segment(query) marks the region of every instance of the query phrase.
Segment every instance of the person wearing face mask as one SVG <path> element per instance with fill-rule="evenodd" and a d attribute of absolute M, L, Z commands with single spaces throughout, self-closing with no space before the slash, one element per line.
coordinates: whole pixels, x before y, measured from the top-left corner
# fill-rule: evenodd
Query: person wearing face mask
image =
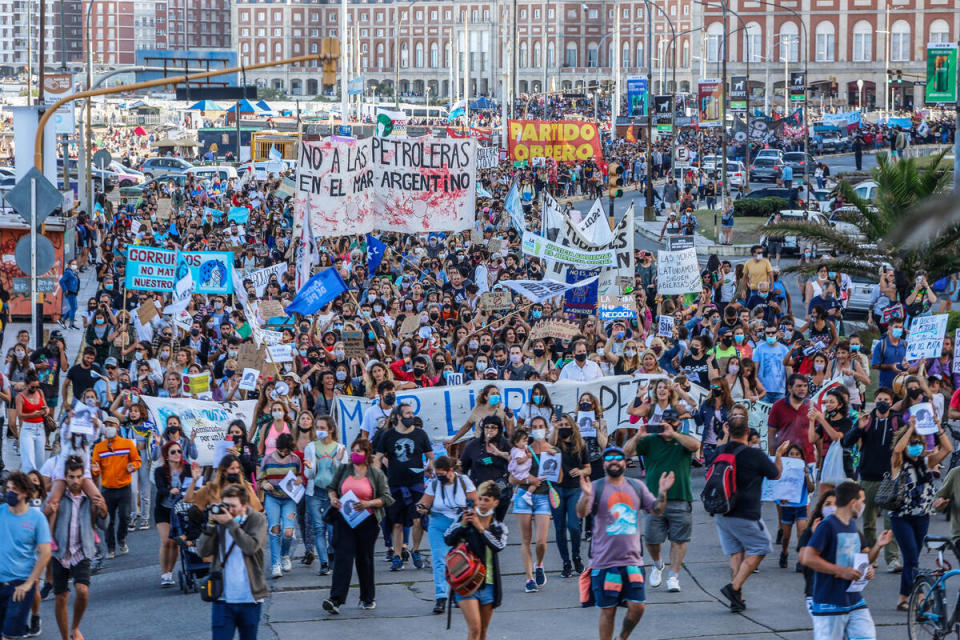
<path fill-rule="evenodd" d="M 554 406 L 545 385 L 541 383 L 536 383 L 531 389 L 527 401 L 516 414 L 517 428 L 521 428 L 532 419 L 538 415 L 548 421 L 552 419 L 554 410 Z"/>
<path fill-rule="evenodd" d="M 318 575 L 322 576 L 330 573 L 329 558 L 332 530 L 323 519 L 330 506 L 330 501 L 326 491 L 338 467 L 349 462 L 347 447 L 337 440 L 337 427 L 331 416 L 319 416 L 316 420 L 315 429 L 316 439 L 307 444 L 303 454 L 306 484 L 306 508 L 310 516 L 314 546 L 320 562 Z"/>
<path fill-rule="evenodd" d="M 80 284 L 78 273 L 79 273 L 76 261 L 71 260 L 59 281 L 60 288 L 63 292 L 65 310 L 58 322 L 60 326 L 65 328 L 80 329 L 76 324 L 76 314 L 78 307 L 77 295 L 79 290 Z"/>
<path fill-rule="evenodd" d="M 259 442 L 259 452 L 261 457 L 271 454 L 276 448 L 276 443 L 280 435 L 286 434 L 288 435 L 292 434 L 291 426 L 287 419 L 287 411 L 285 403 L 278 401 L 270 402 L 270 421 L 265 427 L 263 436 Z"/>
<path fill-rule="evenodd" d="M 444 534 L 456 520 L 471 504 L 475 505 L 478 499 L 476 487 L 470 478 L 455 471 L 455 461 L 447 456 L 438 456 L 434 462 L 435 477 L 426 483 L 424 495 L 416 505 L 418 513 L 424 515 L 429 514 L 428 537 L 431 553 L 435 594 L 434 614 L 443 613 L 447 605 L 447 596 L 449 588 L 445 575 L 445 556 L 450 549 L 444 541 Z"/>
<path fill-rule="evenodd" d="M 375 434 L 383 428 L 387 420 L 396 406 L 396 386 L 393 381 L 386 379 L 379 383 L 376 388 L 378 400 L 364 412 L 363 418 L 360 429 L 360 437 L 373 439 Z"/>
<path fill-rule="evenodd" d="M 849 592 L 850 583 L 862 577 L 872 580 L 874 572 L 872 565 L 882 549 L 892 539 L 889 529 L 881 533 L 872 547 L 862 547 L 856 521 L 862 512 L 865 499 L 864 492 L 856 482 L 846 480 L 837 487 L 834 513 L 823 518 L 800 553 L 800 563 L 814 571 L 813 587 L 810 611 L 813 618 L 813 639 L 828 640 L 835 638 L 876 638 L 875 626 L 861 591 Z M 867 553 L 868 563 L 865 576 L 853 563 L 856 553 Z"/>
<path fill-rule="evenodd" d="M 877 540 L 877 517 L 882 515 L 884 529 L 891 529 L 890 512 L 879 507 L 876 502 L 876 495 L 885 474 L 890 473 L 893 444 L 895 435 L 903 424 L 901 416 L 892 410 L 894 396 L 892 390 L 879 386 L 874 395 L 874 409 L 861 415 L 856 424 L 856 428 L 848 431 L 841 442 L 847 450 L 859 444 L 860 450 L 859 481 L 866 494 L 865 507 L 861 519 L 865 541 L 868 546 L 872 546 Z M 896 572 L 902 569 L 899 548 L 895 540 L 884 548 L 884 557 L 888 570 Z"/>
<path fill-rule="evenodd" d="M 545 380 L 554 381 L 558 375 L 554 361 L 550 358 L 544 340 L 533 340 L 531 350 L 533 357 L 528 363 L 541 380 Z"/>
<path fill-rule="evenodd" d="M 398 419 L 391 428 L 383 432 L 375 444 L 378 461 L 387 463 L 389 488 L 394 502 L 387 510 L 387 521 L 392 529 L 393 549 L 403 549 L 404 527 L 412 527 L 413 549 L 410 553 L 416 569 L 422 568 L 423 563 L 419 550 L 424 524 L 416 506 L 424 492 L 424 470 L 431 465 L 434 455 L 430 438 L 418 424 L 423 424 L 415 417 L 412 405 L 400 404 L 395 411 Z M 402 555 L 393 555 L 391 571 L 400 571 L 403 567 L 404 559 Z"/>
<path fill-rule="evenodd" d="M 760 282 L 765 282 L 770 286 L 773 282 L 773 268 L 769 260 L 763 257 L 763 251 L 761 246 L 757 245 L 752 247 L 752 253 L 753 259 L 747 261 L 744 265 L 744 273 L 748 287 L 751 293 L 758 291 Z"/>
<path fill-rule="evenodd" d="M 103 439 L 94 446 L 92 455 L 91 470 L 93 476 L 100 479 L 101 491 L 107 507 L 109 518 L 105 532 L 108 559 L 114 559 L 118 551 L 122 555 L 128 553 L 129 549 L 125 543 L 132 502 L 131 486 L 134 474 L 141 467 L 142 461 L 133 441 L 119 436 L 119 420 L 113 416 L 109 416 L 104 419 Z"/>
<path fill-rule="evenodd" d="M 852 454 L 843 447 L 842 441 L 845 435 L 852 430 L 853 424 L 849 414 L 849 403 L 844 389 L 840 387 L 830 389 L 822 396 L 822 411 L 812 407 L 808 413 L 809 424 L 808 437 L 810 441 L 818 451 L 818 458 L 821 462 L 818 480 L 818 493 L 837 486 L 846 479 L 854 477 Z"/>
<path fill-rule="evenodd" d="M 916 432 L 916 417 L 910 416 L 909 423 L 896 434 L 891 463 L 891 474 L 896 477 L 906 496 L 906 500 L 898 510 L 891 512 L 891 527 L 900 549 L 903 565 L 901 575 L 899 597 L 897 608 L 905 611 L 914 580 L 919 570 L 919 554 L 929 527 L 929 520 L 935 497 L 933 469 L 954 450 L 948 435 L 939 427 L 935 438 L 936 446 L 930 450 L 926 445 L 924 436 Z"/>
<path fill-rule="evenodd" d="M 870 368 L 879 371 L 878 386 L 893 388 L 894 379 L 900 374 L 911 369 L 906 360 L 907 347 L 904 337 L 904 321 L 898 317 L 890 320 L 885 334 L 879 341 L 874 343 Z"/>
<path fill-rule="evenodd" d="M 210 515 L 206 527 L 197 542 L 198 552 L 205 557 L 212 557 L 211 571 L 222 571 L 224 583 L 223 596 L 212 604 L 213 638 L 233 638 L 238 631 L 241 638 L 256 638 L 261 612 L 262 602 L 270 595 L 265 580 L 263 551 L 267 538 L 267 521 L 264 515 L 251 508 L 247 493 L 240 486 L 229 486 L 223 492 L 222 501 L 226 508 L 225 512 Z"/>
<path fill-rule="evenodd" d="M 523 381 L 528 379 L 529 375 L 535 372 L 534 368 L 524 362 L 522 347 L 518 344 L 514 344 L 509 347 L 508 361 L 506 365 L 502 370 L 502 378 L 505 380 Z"/>
<path fill-rule="evenodd" d="M 0 507 L 0 535 L 7 543 L 0 546 L 0 613 L 0 624 L 4 638 L 21 638 L 39 634 L 39 618 L 35 619 L 36 625 L 32 625 L 30 615 L 36 591 L 44 571 L 51 558 L 51 532 L 46 519 L 40 510 L 31 506 L 33 483 L 26 473 L 14 471 L 7 478 L 5 484 L 5 502 Z M 35 634 L 31 626 L 35 626 Z"/>
<path fill-rule="evenodd" d="M 276 580 L 292 569 L 290 554 L 293 542 L 294 526 L 296 515 L 296 504 L 283 487 L 284 478 L 291 472 L 295 478 L 294 484 L 300 486 L 304 484 L 302 473 L 303 466 L 300 458 L 293 453 L 295 443 L 292 434 L 282 433 L 276 438 L 274 450 L 264 456 L 258 476 L 258 484 L 264 488 L 265 502 L 265 511 L 268 519 L 271 562 L 271 575 Z"/>
<path fill-rule="evenodd" d="M 560 576 L 565 579 L 583 573 L 583 564 L 581 558 L 581 534 L 580 521 L 576 511 L 576 504 L 580 496 L 580 476 L 591 476 L 591 467 L 589 451 L 576 420 L 570 415 L 561 418 L 549 441 L 558 449 L 561 455 L 561 479 L 554 485 L 560 498 L 558 507 L 553 510 L 553 518 L 557 545 L 563 565 Z M 590 434 L 597 430 L 589 422 Z"/>
<path fill-rule="evenodd" d="M 544 418 L 537 416 L 530 421 L 530 440 L 527 446 L 528 460 L 523 466 L 530 465 L 525 479 L 518 479 L 512 472 L 509 476 L 510 483 L 518 487 L 513 500 L 513 509 L 521 529 L 521 555 L 526 576 L 525 591 L 529 593 L 536 592 L 546 584 L 547 578 L 543 565 L 552 510 L 549 497 L 549 484 L 539 476 L 539 457 L 544 454 L 554 455 L 559 452 L 548 442 L 548 423 Z M 534 525 L 536 530 L 536 565 L 531 550 L 531 544 L 533 540 Z"/>
<path fill-rule="evenodd" d="M 350 463 L 339 466 L 326 489 L 333 512 L 328 511 L 328 520 L 332 520 L 334 529 L 333 541 L 336 560 L 333 569 L 330 596 L 322 602 L 322 608 L 328 613 L 337 615 L 346 601 L 355 563 L 360 592 L 360 609 L 375 609 L 374 550 L 380 528 L 379 523 L 385 516 L 385 509 L 394 503 L 387 479 L 383 472 L 374 465 L 374 452 L 370 441 L 364 438 L 357 438 L 350 447 Z M 351 492 L 358 500 L 352 505 L 355 510 L 366 510 L 369 515 L 352 528 L 343 518 L 341 498 Z"/>
<path fill-rule="evenodd" d="M 603 376 L 603 372 L 598 364 L 592 360 L 588 360 L 588 353 L 587 342 L 581 339 L 574 342 L 572 350 L 573 360 L 565 365 L 561 371 L 558 380 L 572 380 L 578 382 L 587 382 Z"/>
<path fill-rule="evenodd" d="M 154 509 L 154 518 L 160 539 L 161 588 L 174 585 L 173 573 L 177 559 L 177 544 L 170 536 L 171 511 L 175 504 L 183 499 L 189 476 L 189 466 L 184 462 L 183 449 L 178 442 L 168 442 L 161 448 L 162 464 L 154 469 L 154 483 L 156 487 L 156 505 Z"/>
<path fill-rule="evenodd" d="M 513 432 L 514 422 L 512 411 L 508 411 L 504 404 L 504 397 L 498 386 L 494 384 L 487 384 L 476 397 L 476 404 L 464 424 L 445 445 L 452 454 L 460 453 L 454 446 L 467 432 L 481 424 L 484 418 L 493 415 L 497 416 L 503 425 L 508 436 Z"/>
<path fill-rule="evenodd" d="M 27 472 L 40 469 L 45 461 L 45 454 L 46 434 L 44 420 L 46 416 L 52 416 L 52 411 L 47 405 L 43 394 L 40 390 L 38 376 L 33 371 L 29 371 L 24 378 L 25 389 L 15 397 L 16 421 L 10 424 L 15 437 L 19 438 L 20 465 L 22 471 Z"/>

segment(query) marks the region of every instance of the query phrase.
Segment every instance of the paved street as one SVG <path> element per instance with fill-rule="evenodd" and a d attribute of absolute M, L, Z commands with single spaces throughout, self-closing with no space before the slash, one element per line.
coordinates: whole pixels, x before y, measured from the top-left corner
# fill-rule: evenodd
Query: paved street
<path fill-rule="evenodd" d="M 742 615 L 731 614 L 722 603 L 719 590 L 729 579 L 727 560 L 721 555 L 713 523 L 696 502 L 694 513 L 694 532 L 681 580 L 682 593 L 670 594 L 663 588 L 647 590 L 648 611 L 633 637 L 646 639 L 733 638 L 798 640 L 810 637 L 811 623 L 803 603 L 803 578 L 794 572 L 795 552 L 791 551 L 790 570 L 776 567 L 776 555 L 767 558 L 743 590 L 749 609 Z M 318 637 L 381 638 L 465 637 L 465 627 L 457 610 L 453 612 L 452 633 L 444 635 L 445 617 L 431 615 L 433 588 L 430 569 L 390 572 L 378 544 L 377 563 L 377 610 L 364 613 L 358 609 L 355 583 L 340 617 L 329 617 L 319 605 L 329 592 L 330 577 L 316 577 L 316 567 L 302 567 L 296 560 L 293 572 L 280 580 L 269 580 L 273 592 L 266 604 L 260 637 L 304 640 Z M 87 638 L 99 640 L 139 640 L 172 633 L 178 640 L 209 638 L 209 606 L 195 594 L 182 595 L 176 587 L 162 591 L 159 586 L 156 531 L 137 532 L 127 538 L 132 553 L 108 562 L 106 570 L 94 578 L 91 603 L 82 628 Z M 488 637 L 492 640 L 548 640 L 596 638 L 597 611 L 579 607 L 576 581 L 559 578 L 560 560 L 551 536 L 545 564 L 549 579 L 541 593 L 524 594 L 519 545 L 520 535 L 513 516 L 508 516 L 509 546 L 501 555 L 505 593 L 503 606 L 495 611 Z M 906 637 L 905 615 L 894 609 L 899 576 L 881 570 L 865 593 L 876 622 L 880 640 L 901 640 Z M 43 602 L 44 638 L 53 638 L 52 602 Z M 939 515 L 931 523 L 931 534 L 945 534 L 949 528 Z M 768 503 L 765 512 L 768 527 L 774 523 L 775 511 Z M 702 471 L 694 479 L 695 495 L 702 486 Z M 924 554 L 921 565 L 930 567 L 933 556 Z"/>

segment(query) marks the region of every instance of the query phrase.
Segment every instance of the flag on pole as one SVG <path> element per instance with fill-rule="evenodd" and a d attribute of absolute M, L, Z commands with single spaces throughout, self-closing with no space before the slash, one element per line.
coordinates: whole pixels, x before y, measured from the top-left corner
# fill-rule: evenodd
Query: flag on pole
<path fill-rule="evenodd" d="M 367 262 L 369 275 L 371 279 L 381 263 L 384 257 L 387 245 L 370 234 L 366 234 L 367 250 Z"/>
<path fill-rule="evenodd" d="M 311 277 L 300 290 L 289 306 L 285 310 L 286 314 L 300 313 L 303 317 L 317 312 L 347 290 L 346 285 L 335 267 L 330 267 Z"/>
<path fill-rule="evenodd" d="M 394 123 L 392 119 L 385 113 L 381 113 L 377 115 L 377 129 L 376 135 L 380 137 L 385 137 L 389 136 L 393 129 Z"/>
<path fill-rule="evenodd" d="M 525 232 L 525 220 L 522 206 L 516 181 L 514 181 L 511 186 L 504 203 L 504 208 L 510 215 L 514 228 L 521 234 Z"/>
<path fill-rule="evenodd" d="M 301 224 L 300 247 L 300 258 L 297 265 L 297 271 L 296 280 L 299 291 L 310 278 L 311 268 L 314 262 L 313 237 L 310 221 L 310 208 L 309 199 L 307 199 L 307 205 L 305 214 Z"/>
<path fill-rule="evenodd" d="M 271 145 L 269 152 L 269 159 L 272 161 L 282 161 L 282 154 L 280 150 L 275 147 L 276 146 Z"/>

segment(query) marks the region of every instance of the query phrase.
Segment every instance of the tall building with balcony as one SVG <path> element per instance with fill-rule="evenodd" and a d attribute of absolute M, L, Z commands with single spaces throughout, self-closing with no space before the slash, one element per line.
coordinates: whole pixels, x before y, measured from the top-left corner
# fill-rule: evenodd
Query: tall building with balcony
<path fill-rule="evenodd" d="M 0 75 L 13 75 L 26 72 L 31 57 L 35 73 L 39 71 L 40 0 L 0 0 Z M 47 69 L 56 69 L 78 62 L 82 55 L 81 0 L 45 0 L 45 48 L 44 62 Z"/>

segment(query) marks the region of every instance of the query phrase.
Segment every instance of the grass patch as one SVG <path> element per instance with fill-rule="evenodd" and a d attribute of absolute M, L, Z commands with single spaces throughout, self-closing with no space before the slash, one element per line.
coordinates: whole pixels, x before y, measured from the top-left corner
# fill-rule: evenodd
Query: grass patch
<path fill-rule="evenodd" d="M 759 244 L 762 233 L 760 230 L 767 218 L 757 217 L 735 217 L 733 240 L 734 244 Z M 716 215 L 716 223 L 722 238 L 722 227 L 720 223 L 721 214 L 720 210 L 699 209 L 695 213 L 698 223 L 697 233 L 712 241 L 716 240 L 714 229 L 714 215 Z"/>

